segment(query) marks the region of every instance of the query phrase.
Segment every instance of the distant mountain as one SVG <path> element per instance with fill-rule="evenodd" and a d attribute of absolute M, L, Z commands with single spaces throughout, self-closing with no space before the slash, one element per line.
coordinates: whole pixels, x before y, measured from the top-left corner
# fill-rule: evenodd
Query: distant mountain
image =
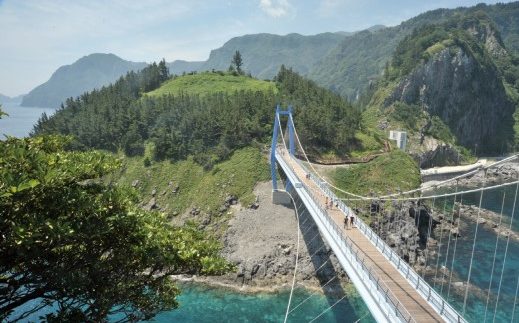
<path fill-rule="evenodd" d="M 147 63 L 137 63 L 124 60 L 113 54 L 102 54 L 96 53 L 84 57 L 72 64 L 60 67 L 56 70 L 48 81 L 40 85 L 25 95 L 22 102 L 21 106 L 57 107 L 68 98 L 78 96 L 85 92 L 110 84 L 129 71 L 134 70 L 139 70 L 145 67 Z"/>
<path fill-rule="evenodd" d="M 11 97 L 1 94 L 0 95 L 0 104 L 13 103 L 20 103 L 22 100 L 24 95 L 20 95 L 15 97 Z"/>
<path fill-rule="evenodd" d="M 205 61 L 190 61 L 180 60 L 176 60 L 172 62 L 166 64 L 169 69 L 170 74 L 175 75 L 173 74 L 180 75 L 185 72 L 199 71 L 201 67 L 205 64 Z"/>
<path fill-rule="evenodd" d="M 340 33 L 325 33 L 308 36 L 297 34 L 290 34 L 283 36 L 263 33 L 242 36 L 233 38 L 227 42 L 221 47 L 211 51 L 209 58 L 201 67 L 200 70 L 227 70 L 231 62 L 232 57 L 236 50 L 239 50 L 242 56 L 244 64 L 242 68 L 247 72 L 260 79 L 270 79 L 277 74 L 282 64 L 293 69 L 301 74 L 307 74 L 311 67 L 332 50 L 346 37 Z"/>
<path fill-rule="evenodd" d="M 507 49 L 514 53 L 519 53 L 519 1 L 514 3 L 490 5 L 481 4 L 473 7 L 466 8 L 462 7 L 454 9 L 439 9 L 427 12 L 403 22 L 399 26 L 385 28 L 374 26 L 367 30 L 345 37 L 339 45 L 331 51 L 310 69 L 308 76 L 322 86 L 326 87 L 352 100 L 356 100 L 376 78 L 380 77 L 385 66 L 389 61 L 398 44 L 416 28 L 426 25 L 442 23 L 453 17 L 480 11 L 485 12 L 492 20 L 500 34 Z"/>

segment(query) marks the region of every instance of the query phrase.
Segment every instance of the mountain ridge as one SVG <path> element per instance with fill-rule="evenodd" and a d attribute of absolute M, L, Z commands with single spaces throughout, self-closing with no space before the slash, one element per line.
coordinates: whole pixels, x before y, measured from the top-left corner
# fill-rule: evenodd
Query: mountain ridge
<path fill-rule="evenodd" d="M 110 84 L 129 71 L 134 70 L 139 70 L 145 67 L 146 63 L 133 62 L 127 61 L 113 54 L 95 53 L 83 57 L 71 64 L 62 66 L 55 71 L 48 81 L 38 86 L 29 92 L 23 99 L 21 105 L 26 106 L 57 107 L 69 97 L 76 97 L 88 91 Z"/>

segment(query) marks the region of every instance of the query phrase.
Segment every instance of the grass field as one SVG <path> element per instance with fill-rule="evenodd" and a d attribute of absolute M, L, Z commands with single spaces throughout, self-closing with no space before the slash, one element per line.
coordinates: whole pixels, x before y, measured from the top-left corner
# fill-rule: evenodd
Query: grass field
<path fill-rule="evenodd" d="M 395 150 L 389 153 L 379 156 L 369 163 L 363 164 L 353 165 L 347 168 L 337 168 L 331 175 L 336 186 L 353 193 L 364 195 L 368 195 L 371 191 L 378 195 L 386 194 L 390 191 L 396 193 L 396 189 L 407 190 L 415 188 L 421 184 L 420 173 L 417 163 L 408 155 L 400 150 Z"/>
<path fill-rule="evenodd" d="M 276 94 L 277 90 L 274 82 L 259 80 L 243 75 L 235 75 L 219 72 L 206 72 L 197 74 L 181 76 L 168 81 L 159 88 L 146 94 L 150 96 L 159 96 L 171 94 L 175 95 L 181 93 L 204 95 L 220 92 L 230 93 L 243 90 L 262 91 L 272 91 Z"/>

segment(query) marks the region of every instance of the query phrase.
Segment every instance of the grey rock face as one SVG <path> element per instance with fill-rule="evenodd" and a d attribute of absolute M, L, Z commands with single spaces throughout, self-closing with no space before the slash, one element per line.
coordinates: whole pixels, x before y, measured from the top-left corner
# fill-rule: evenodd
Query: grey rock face
<path fill-rule="evenodd" d="M 416 104 L 424 109 L 432 115 L 438 116 L 446 123 L 462 145 L 474 148 L 478 144 L 477 150 L 483 152 L 490 152 L 501 148 L 503 130 L 511 128 L 512 115 L 514 111 L 514 105 L 507 96 L 497 69 L 493 64 L 483 64 L 462 49 L 457 48 L 446 48 L 437 54 L 426 63 L 417 67 L 404 79 L 400 83 L 385 103 L 386 107 L 397 100 L 410 104 Z"/>

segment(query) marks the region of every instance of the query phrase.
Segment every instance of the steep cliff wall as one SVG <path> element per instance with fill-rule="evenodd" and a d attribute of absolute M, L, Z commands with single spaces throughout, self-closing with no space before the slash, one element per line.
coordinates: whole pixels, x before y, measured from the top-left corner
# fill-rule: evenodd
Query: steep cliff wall
<path fill-rule="evenodd" d="M 390 64 L 386 66 L 383 77 L 378 81 L 370 102 L 370 115 L 376 110 L 387 119 L 387 126 L 383 130 L 408 130 L 409 152 L 417 156 L 424 167 L 433 165 L 452 164 L 461 155 L 468 155 L 469 150 L 476 155 L 497 154 L 512 150 L 517 146 L 518 140 L 517 132 L 519 128 L 515 119 L 519 120 L 517 110 L 519 106 L 519 86 L 516 81 L 519 76 L 519 59 L 507 50 L 495 25 L 483 12 L 477 12 L 471 15 L 454 18 L 442 24 L 425 26 L 416 30 L 398 44 Z M 430 139 L 438 141 L 435 147 L 427 147 L 426 143 Z M 436 146 L 444 147 L 438 152 Z"/>
<path fill-rule="evenodd" d="M 501 78 L 496 67 L 491 64 L 482 64 L 470 53 L 459 47 L 450 47 L 442 50 L 426 63 L 419 66 L 400 82 L 386 102 L 386 106 L 398 101 L 418 105 L 431 115 L 439 116 L 441 120 L 447 124 L 458 140 L 458 143 L 466 147 L 476 149 L 482 152 L 497 152 L 501 150 L 503 141 L 511 140 L 513 122 L 514 104 L 507 95 Z"/>

